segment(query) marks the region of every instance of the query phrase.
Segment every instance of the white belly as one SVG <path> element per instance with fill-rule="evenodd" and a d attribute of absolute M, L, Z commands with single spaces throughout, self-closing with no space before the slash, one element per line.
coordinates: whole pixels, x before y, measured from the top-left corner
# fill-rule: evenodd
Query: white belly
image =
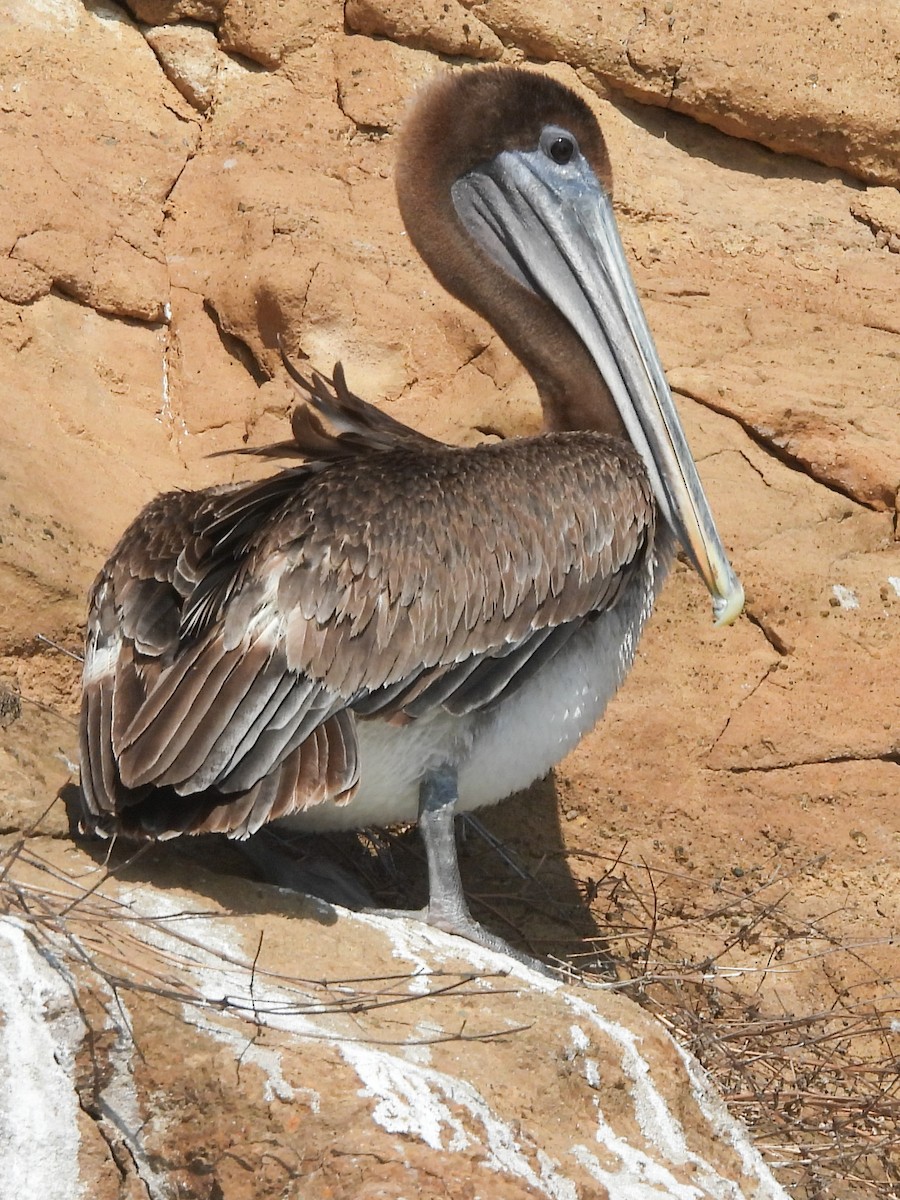
<path fill-rule="evenodd" d="M 425 772 L 449 763 L 457 767 L 459 794 L 457 811 L 467 811 L 493 804 L 544 776 L 595 725 L 633 661 L 636 644 L 668 567 L 668 561 L 637 581 L 612 611 L 604 613 L 574 636 L 565 648 L 510 698 L 490 710 L 456 718 L 443 710 L 405 725 L 392 725 L 376 718 L 358 721 L 360 783 L 356 795 L 345 805 L 323 804 L 285 819 L 285 824 L 302 830 L 319 831 L 377 826 L 416 821 L 420 783 Z"/>

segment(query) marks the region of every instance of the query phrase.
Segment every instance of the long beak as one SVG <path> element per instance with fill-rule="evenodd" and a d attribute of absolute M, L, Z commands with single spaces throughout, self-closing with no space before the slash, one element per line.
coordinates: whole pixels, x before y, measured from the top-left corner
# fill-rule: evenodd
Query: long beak
<path fill-rule="evenodd" d="M 721 542 L 628 267 L 609 197 L 583 158 L 561 167 L 537 151 L 505 151 L 466 174 L 452 187 L 455 208 L 472 235 L 512 277 L 546 299 L 568 320 L 592 357 L 616 405 L 631 440 L 644 461 L 657 502 L 711 594 L 716 624 L 731 624 L 743 610 L 744 593 Z"/>

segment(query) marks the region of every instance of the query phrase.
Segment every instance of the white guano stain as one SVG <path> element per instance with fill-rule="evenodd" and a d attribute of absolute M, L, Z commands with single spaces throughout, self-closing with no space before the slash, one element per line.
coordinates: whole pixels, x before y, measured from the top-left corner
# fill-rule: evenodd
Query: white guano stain
<path fill-rule="evenodd" d="M 854 610 L 859 608 L 859 601 L 857 595 L 852 589 L 840 584 L 834 584 L 832 587 L 832 592 L 840 607 L 847 610 Z"/>
<path fill-rule="evenodd" d="M 125 894 L 134 913 L 165 918 L 164 924 L 154 926 L 145 919 L 132 925 L 133 932 L 154 947 L 178 959 L 203 997 L 219 1002 L 223 999 L 252 1011 L 261 1029 L 271 1028 L 333 1046 L 361 1081 L 361 1093 L 375 1101 L 371 1118 L 387 1132 L 415 1137 L 436 1149 L 458 1153 L 475 1141 L 486 1151 L 484 1166 L 522 1179 L 550 1200 L 577 1200 L 577 1185 L 560 1173 L 558 1164 L 531 1142 L 523 1150 L 511 1126 L 496 1114 L 478 1090 L 462 1080 L 405 1057 L 400 1047 L 397 1053 L 367 1046 L 330 1028 L 327 1014 L 312 1018 L 296 1012 L 297 992 L 252 975 L 235 961 L 243 956 L 219 923 L 185 911 L 183 904 L 154 895 L 149 902 L 137 889 Z M 284 1086 L 280 1053 L 251 1044 L 245 1031 L 232 1025 L 227 1014 L 185 1005 L 184 1019 L 233 1049 L 243 1062 L 254 1061 L 266 1072 L 274 1094 Z M 448 955 L 468 957 L 468 946 L 436 931 L 428 930 L 444 942 Z M 489 971 L 509 965 L 505 957 L 486 952 Z M 364 924 L 385 920 L 389 928 L 406 922 L 366 917 Z M 295 1098 L 308 1089 L 294 1089 Z M 539 1171 L 532 1165 L 532 1156 L 538 1161 Z"/>
<path fill-rule="evenodd" d="M 462 1123 L 441 1098 L 441 1094 L 449 1098 L 451 1080 L 434 1069 L 400 1061 L 391 1054 L 359 1045 L 345 1045 L 341 1047 L 342 1057 L 356 1072 L 363 1085 L 359 1094 L 376 1100 L 372 1117 L 386 1132 L 416 1136 L 434 1150 L 462 1151 L 469 1146 L 470 1140 Z"/>
<path fill-rule="evenodd" d="M 600 1088 L 600 1076 L 598 1063 L 593 1059 L 584 1059 L 583 1072 L 585 1080 L 591 1088 L 596 1090 Z"/>
<path fill-rule="evenodd" d="M 261 1030 L 269 1028 L 333 1047 L 359 1080 L 360 1093 L 373 1101 L 372 1120 L 390 1134 L 416 1138 L 442 1154 L 482 1150 L 484 1166 L 520 1179 L 550 1200 L 577 1200 L 578 1184 L 534 1140 L 498 1113 L 471 1083 L 436 1069 L 402 1046 L 390 1051 L 343 1033 L 338 1014 L 298 1012 L 297 991 L 260 975 L 254 977 L 226 927 L 207 916 L 186 912 L 182 904 L 133 892 L 130 900 L 133 911 L 165 918 L 164 923 L 135 922 L 132 932 L 177 959 L 202 995 L 222 1006 L 222 1012 L 185 1004 L 185 1019 L 232 1048 L 241 1061 L 254 1061 L 267 1075 L 271 1096 L 306 1095 L 310 1091 L 293 1087 L 285 1081 L 279 1052 L 253 1044 L 222 1003 L 223 999 L 252 1014 Z M 575 1144 L 569 1152 L 574 1162 L 620 1200 L 788 1200 L 743 1131 L 713 1093 L 700 1067 L 662 1031 L 685 1065 L 693 1098 L 719 1140 L 733 1148 L 752 1188 L 747 1192 L 692 1149 L 684 1130 L 652 1076 L 650 1064 L 640 1051 L 641 1035 L 605 1017 L 588 1001 L 522 964 L 411 921 L 337 912 L 341 918 L 379 926 L 391 940 L 395 953 L 423 971 L 428 962 L 462 961 L 475 972 L 498 972 L 536 992 L 557 993 L 577 1018 L 559 1054 L 577 1060 L 594 1096 L 596 1150 Z M 638 1144 L 616 1132 L 602 1112 L 602 1086 L 597 1058 L 586 1054 L 599 1042 L 612 1043 L 630 1087 L 634 1116 L 641 1134 Z"/>
<path fill-rule="evenodd" d="M 609 1195 L 617 1200 L 701 1200 L 704 1192 L 693 1186 L 679 1183 L 670 1172 L 619 1137 L 601 1120 L 598 1137 L 608 1151 L 620 1158 L 621 1166 L 617 1169 L 610 1169 L 603 1166 L 596 1154 L 582 1145 L 575 1145 L 572 1150 L 573 1157 L 596 1181 L 605 1187 Z"/>
<path fill-rule="evenodd" d="M 574 995 L 568 993 L 564 998 L 568 1005 L 621 1051 L 621 1069 L 632 1082 L 631 1091 L 636 1119 L 642 1134 L 649 1144 L 656 1147 L 671 1164 L 680 1165 L 690 1160 L 701 1161 L 689 1152 L 683 1129 L 670 1110 L 663 1096 L 653 1081 L 649 1064 L 638 1049 L 641 1038 L 627 1027 L 602 1017 L 593 1005 Z"/>
<path fill-rule="evenodd" d="M 72 999 L 79 984 L 65 963 L 69 945 L 44 928 L 38 950 L 19 921 L 0 918 L 0 1079 L 15 1080 L 15 1087 L 0 1087 L 0 1200 L 17 1200 L 36 1195 L 43 1200 L 77 1200 L 86 1192 L 79 1171 L 79 1101 L 74 1074 L 75 1059 L 87 1031 Z M 141 1133 L 144 1123 L 132 1070 L 133 1041 L 128 1010 L 121 994 L 114 994 L 97 975 L 91 985 L 107 1010 L 106 1028 L 115 1035 L 108 1047 L 102 1086 L 93 1094 L 98 1112 L 93 1116 L 126 1146 L 149 1200 L 170 1200 L 171 1190 L 165 1178 L 156 1171 L 143 1147 Z"/>
<path fill-rule="evenodd" d="M 632 1082 L 631 1091 L 635 1116 L 648 1148 L 654 1152 L 653 1157 L 623 1141 L 607 1123 L 598 1106 L 597 1141 L 623 1165 L 613 1175 L 612 1194 L 625 1200 L 643 1200 L 670 1195 L 681 1200 L 692 1200 L 697 1195 L 713 1197 L 717 1200 L 737 1200 L 743 1194 L 733 1180 L 724 1176 L 707 1160 L 689 1148 L 683 1128 L 654 1082 L 649 1064 L 639 1052 L 640 1036 L 626 1027 L 605 1018 L 591 1005 L 580 997 L 567 992 L 563 997 L 570 1007 L 622 1050 L 621 1069 Z M 661 1031 L 684 1063 L 695 1102 L 718 1137 L 728 1142 L 736 1152 L 747 1175 L 757 1183 L 752 1194 L 755 1200 L 790 1200 L 787 1194 L 777 1183 L 758 1153 L 754 1151 L 744 1130 L 728 1113 L 721 1101 L 714 1103 L 716 1098 L 698 1063 L 667 1034 Z M 680 1183 L 674 1191 L 665 1162 L 674 1166 L 691 1165 L 700 1192 Z M 636 1184 L 670 1189 L 660 1192 L 628 1191 Z"/>
<path fill-rule="evenodd" d="M 229 1001 L 253 1008 L 258 1004 L 263 1007 L 273 1002 L 276 1009 L 286 1007 L 286 991 L 269 987 L 260 989 L 241 965 L 229 966 L 227 960 L 243 957 L 230 938 L 222 935 L 221 925 L 201 916 L 188 913 L 177 903 L 154 896 L 149 906 L 140 892 L 127 892 L 121 897 L 133 910 L 143 915 L 164 917 L 173 932 L 145 921 L 135 926 L 135 932 L 147 943 L 166 954 L 190 955 L 192 960 L 186 963 L 202 996 L 208 1000 L 220 1001 L 223 997 Z M 284 1077 L 281 1054 L 277 1050 L 255 1044 L 247 1037 L 246 1030 L 202 1009 L 185 1006 L 184 1020 L 230 1047 L 240 1061 L 257 1066 L 264 1076 L 263 1094 L 265 1100 L 302 1101 L 314 1112 L 320 1111 L 321 1098 L 313 1088 L 291 1086 Z M 294 1016 L 295 1032 L 310 1034 L 318 1030 L 314 1023 L 299 1016 Z M 286 1027 L 268 1013 L 260 1025 Z M 185 945 L 184 937 L 196 939 L 197 945 Z"/>
<path fill-rule="evenodd" d="M 419 953 L 409 929 L 410 922 L 369 914 L 360 913 L 355 915 L 360 922 L 385 933 L 391 942 L 394 956 L 413 964 L 414 972 L 408 985 L 411 992 L 415 994 L 426 994 L 429 989 L 429 978 L 432 968 L 424 954 Z"/>
<path fill-rule="evenodd" d="M 590 1040 L 588 1036 L 580 1026 L 573 1024 L 570 1028 L 570 1045 L 567 1052 L 569 1057 L 573 1059 L 578 1055 L 583 1053 L 590 1047 Z"/>
<path fill-rule="evenodd" d="M 362 922 L 380 930 L 391 944 L 394 957 L 413 964 L 417 972 L 423 974 L 427 988 L 427 976 L 433 972 L 434 965 L 455 964 L 458 970 L 460 962 L 475 975 L 503 975 L 532 989 L 552 993 L 563 986 L 561 980 L 554 979 L 508 956 L 446 933 L 422 921 L 339 910 L 349 918 Z M 481 984 L 486 988 L 491 986 L 491 981 L 475 978 L 473 984 Z"/>
<path fill-rule="evenodd" d="M 509 1124 L 497 1116 L 477 1090 L 467 1082 L 442 1072 L 405 1063 L 382 1051 L 359 1045 L 344 1044 L 341 1048 L 342 1057 L 353 1067 L 364 1084 L 361 1094 L 377 1099 L 372 1118 L 388 1132 L 417 1136 L 434 1150 L 456 1152 L 467 1149 L 474 1136 L 487 1152 L 482 1164 L 489 1169 L 515 1176 L 554 1200 L 577 1200 L 578 1192 L 575 1183 L 562 1175 L 556 1162 L 535 1146 L 528 1147 L 537 1157 L 540 1173 L 536 1172 Z M 480 1130 L 467 1132 L 461 1113 Z M 444 1145 L 444 1129 L 450 1135 Z"/>
<path fill-rule="evenodd" d="M 180 415 L 176 415 L 173 407 L 170 386 L 169 363 L 169 326 L 171 315 L 171 310 L 166 314 L 164 309 L 165 322 L 160 333 L 162 344 L 161 369 L 161 406 L 156 418 L 177 441 L 190 436 L 190 432 L 184 420 Z"/>
<path fill-rule="evenodd" d="M 418 1022 L 414 1028 L 412 1038 L 399 1050 L 407 1061 L 424 1065 L 431 1065 L 432 1059 L 432 1054 L 430 1042 L 441 1039 L 445 1036 L 445 1030 L 438 1023 L 426 1020 Z"/>
<path fill-rule="evenodd" d="M 73 1077 L 74 1055 L 85 1031 L 63 976 L 36 950 L 23 927 L 16 920 L 0 919 L 0 1076 L 4 1082 L 0 1094 L 0 1200 L 18 1200 L 32 1196 L 47 1200 L 78 1200 L 85 1192 L 79 1180 L 79 1105 Z"/>
<path fill-rule="evenodd" d="M 708 1076 L 696 1059 L 678 1044 L 674 1042 L 675 1048 L 685 1067 L 697 1105 L 712 1131 L 724 1142 L 730 1145 L 738 1156 L 743 1169 L 748 1176 L 758 1182 L 753 1194 L 754 1200 L 790 1200 L 788 1193 L 780 1186 L 771 1174 L 761 1154 L 751 1142 L 745 1128 L 733 1117 L 716 1091 Z"/>
<path fill-rule="evenodd" d="M 590 1039 L 581 1027 L 573 1024 L 570 1028 L 570 1041 L 566 1048 L 565 1054 L 568 1060 L 574 1062 L 581 1060 L 581 1069 L 585 1080 L 592 1089 L 598 1089 L 600 1085 L 600 1078 L 599 1065 L 595 1059 L 585 1057 L 585 1053 L 590 1047 Z"/>
<path fill-rule="evenodd" d="M 143 1144 L 142 1131 L 145 1125 L 133 1073 L 133 1044 L 130 1013 L 120 993 L 115 995 L 106 988 L 97 988 L 105 993 L 103 1002 L 107 1012 L 107 1028 L 114 1033 L 114 1041 L 108 1053 L 108 1070 L 106 1081 L 97 1098 L 101 1117 L 116 1129 L 131 1154 L 138 1175 L 150 1200 L 170 1200 L 171 1192 L 165 1177 L 154 1168 Z"/>

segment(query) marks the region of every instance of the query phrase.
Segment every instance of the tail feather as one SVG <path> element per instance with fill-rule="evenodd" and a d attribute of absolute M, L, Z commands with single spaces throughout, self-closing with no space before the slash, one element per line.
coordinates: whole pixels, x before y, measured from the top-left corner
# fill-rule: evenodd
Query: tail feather
<path fill-rule="evenodd" d="M 258 447 L 246 448 L 231 452 L 266 457 L 300 457 L 309 461 L 327 462 L 358 455 L 395 449 L 434 449 L 445 444 L 423 434 L 390 416 L 349 390 L 341 362 L 335 364 L 333 379 L 314 371 L 309 379 L 290 361 L 282 346 L 282 359 L 287 373 L 304 401 L 294 409 L 291 419 L 293 439 Z"/>

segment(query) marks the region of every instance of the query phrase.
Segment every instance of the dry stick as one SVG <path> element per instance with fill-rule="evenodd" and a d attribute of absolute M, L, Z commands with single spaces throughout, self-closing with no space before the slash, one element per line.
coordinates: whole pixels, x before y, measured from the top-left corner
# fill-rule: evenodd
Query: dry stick
<path fill-rule="evenodd" d="M 370 1009 L 430 999 L 459 987 L 463 979 L 428 994 L 414 994 L 371 1006 L 358 1001 L 351 1010 L 341 1006 L 314 1009 L 294 1004 L 279 1009 L 274 1006 L 260 1007 L 255 1001 L 248 1006 L 225 997 L 217 1001 L 183 988 L 147 984 L 110 972 L 84 952 L 77 940 L 70 934 L 64 936 L 79 959 L 103 980 L 117 998 L 119 990 L 129 990 L 196 1007 L 218 1011 L 229 1010 L 239 1017 L 246 1011 L 252 1012 L 259 1028 L 263 1027 L 259 1014 L 276 1013 L 283 1015 L 306 1012 L 312 1015 L 319 1015 L 344 1013 L 353 1016 Z M 421 1044 L 435 1044 L 448 1041 L 482 1041 L 501 1038 L 528 1029 L 530 1024 L 507 1029 L 473 1034 L 449 1034 L 421 1040 Z M 310 1032 L 303 1036 L 318 1039 L 389 1045 L 408 1045 L 408 1038 L 394 1040 L 365 1038 L 353 1039 L 334 1033 L 317 1034 Z M 461 994 L 475 996 L 487 995 L 482 991 L 475 990 Z"/>
<path fill-rule="evenodd" d="M 644 862 L 643 864 L 648 876 L 648 881 L 651 889 L 652 901 L 650 917 L 650 925 L 643 954 L 644 970 L 648 967 L 650 953 L 656 937 L 658 917 L 658 895 L 654 880 L 648 864 Z"/>
<path fill-rule="evenodd" d="M 35 636 L 35 640 L 44 643 L 59 652 L 81 663 L 85 660 L 82 654 L 72 651 L 46 636 L 38 632 Z"/>
<path fill-rule="evenodd" d="M 845 1019 L 846 1010 L 872 1006 L 873 1001 L 842 999 L 835 1007 L 802 1021 L 786 1017 L 752 1022 L 749 1033 L 732 1020 L 723 1033 L 731 1045 L 720 1043 L 715 1018 L 703 1018 L 682 1006 L 661 1016 L 670 1028 L 678 1028 L 701 1049 L 704 1060 L 729 1090 L 737 1092 L 733 1081 L 744 1080 L 740 1104 L 758 1124 L 764 1119 L 781 1126 L 796 1141 L 813 1146 L 819 1141 L 819 1124 L 825 1116 L 833 1130 L 827 1162 L 829 1176 L 845 1181 L 851 1162 L 883 1153 L 882 1166 L 886 1173 L 896 1134 L 883 1134 L 865 1123 L 888 1120 L 896 1127 L 900 1114 L 894 1092 L 900 1085 L 900 1074 L 891 1055 L 882 1012 L 858 1014 L 848 1026 Z M 728 941 L 728 949 L 744 942 L 766 922 L 783 920 L 779 908 L 790 895 L 783 887 L 788 875 L 767 880 L 752 895 L 738 894 L 687 922 L 657 921 L 658 931 L 695 926 L 698 919 L 722 917 L 743 906 L 751 907 L 750 919 Z M 863 951 L 872 945 L 891 945 L 891 937 L 872 939 L 858 946 L 841 942 L 821 926 L 832 914 L 824 914 L 815 920 L 787 923 L 779 943 L 799 939 L 825 941 L 826 947 L 797 961 L 809 961 L 839 952 L 851 955 L 876 980 L 881 977 L 868 964 Z M 693 979 L 682 963 L 659 973 L 657 984 L 679 996 L 689 984 L 710 1003 L 730 1005 L 745 1003 L 733 986 L 723 990 L 727 969 L 720 967 L 713 982 Z M 882 1066 L 846 1058 L 855 1037 L 875 1036 L 888 1053 Z M 628 877 L 615 881 L 612 901 L 636 894 Z M 822 1153 L 806 1157 L 808 1169 L 824 1169 Z M 773 968 L 771 955 L 761 974 L 797 968 L 790 964 Z M 876 1087 L 875 1093 L 851 1094 L 865 1080 Z M 806 1051 L 806 1061 L 784 1060 L 787 1054 Z M 782 885 L 774 902 L 764 894 L 774 885 Z M 794 1144 L 792 1164 L 803 1157 L 802 1149 Z M 760 1052 L 758 1043 L 775 1038 L 775 1044 Z M 772 1075 L 767 1081 L 756 1079 L 750 1070 Z M 784 1070 L 795 1070 L 794 1081 L 785 1083 Z M 841 1029 L 826 1028 L 830 1021 L 841 1021 Z M 661 1001 L 649 996 L 653 1008 L 659 1011 Z M 647 988 L 655 981 L 644 975 L 642 981 Z M 646 913 L 649 906 L 637 897 L 641 909 Z M 859 1176 L 866 1187 L 878 1185 Z M 818 1022 L 824 1027 L 817 1033 L 812 1032 Z M 721 961 L 722 951 L 711 960 Z M 787 1035 L 792 1041 L 781 1045 Z"/>
<path fill-rule="evenodd" d="M 325 1003 L 308 999 L 302 1003 L 285 1001 L 283 1005 L 259 1009 L 254 993 L 255 979 L 258 972 L 259 948 L 251 966 L 251 999 L 249 1004 L 223 996 L 220 1001 L 212 1001 L 194 994 L 180 992 L 165 984 L 162 976 L 144 967 L 145 974 L 160 981 L 155 984 L 139 984 L 134 981 L 101 969 L 100 974 L 112 985 L 157 993 L 161 997 L 221 1009 L 226 1006 L 237 1013 L 252 1011 L 257 1020 L 260 1012 L 278 1013 L 282 1015 L 305 1013 L 309 1015 L 320 1015 L 343 1012 L 353 1014 L 433 999 L 451 992 L 459 996 L 485 996 L 483 989 L 467 989 L 466 985 L 488 977 L 469 973 L 456 976 L 442 986 L 423 993 L 408 994 L 404 996 L 390 995 L 386 999 L 384 990 L 364 996 L 356 995 L 339 998 L 337 1002 Z M 72 909 L 71 903 L 58 912 L 46 908 L 47 892 L 36 892 L 35 897 L 45 909 L 44 919 L 65 936 L 80 959 L 98 968 L 96 960 L 91 958 L 71 932 L 62 926 L 62 920 Z M 178 931 L 169 931 L 170 935 L 194 948 L 207 949 L 201 942 Z M 247 964 L 218 951 L 219 956 L 230 964 L 245 968 Z M 111 961 L 129 962 L 114 954 L 103 952 Z M 496 995 L 517 990 L 512 988 L 495 989 L 490 994 Z M 412 976 L 389 977 L 394 987 L 399 979 L 409 980 Z M 181 916 L 217 915 L 185 911 Z M 112 898 L 100 896 L 116 906 L 121 903 Z M 39 921 L 39 914 L 33 912 L 32 917 Z M 302 982 L 308 985 L 309 981 L 290 980 L 294 983 Z M 503 973 L 498 973 L 497 978 L 507 978 Z M 166 919 L 171 919 L 174 914 L 166 914 Z M 89 891 L 96 892 L 96 883 Z M 368 977 L 379 980 L 384 977 Z"/>
<path fill-rule="evenodd" d="M 256 982 L 256 970 L 262 948 L 265 930 L 260 930 L 259 937 L 256 950 L 251 967 L 249 986 L 250 997 L 255 1026 L 254 1034 L 247 1042 L 236 1061 L 236 1070 L 238 1082 L 240 1082 L 240 1070 L 244 1056 L 247 1052 L 257 1041 L 262 1034 L 262 1026 L 256 1006 L 255 986 Z"/>
<path fill-rule="evenodd" d="M 79 723 L 76 720 L 65 715 L 53 706 L 24 694 L 19 694 L 19 699 L 23 702 L 41 711 L 53 716 L 60 721 L 76 729 Z"/>

